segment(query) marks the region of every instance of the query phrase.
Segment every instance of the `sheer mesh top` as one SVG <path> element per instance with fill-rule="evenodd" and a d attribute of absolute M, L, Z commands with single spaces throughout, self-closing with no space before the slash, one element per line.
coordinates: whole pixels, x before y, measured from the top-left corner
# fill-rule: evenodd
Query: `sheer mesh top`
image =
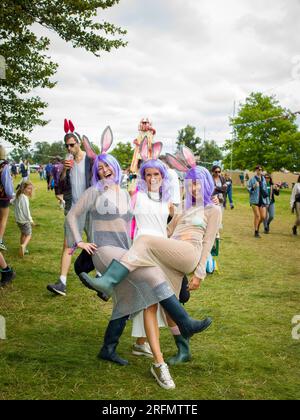
<path fill-rule="evenodd" d="M 83 215 L 87 216 L 88 212 L 91 220 L 89 233 L 91 239 L 98 247 L 109 246 L 119 247 L 125 249 L 129 249 L 130 245 L 130 224 L 132 216 L 130 209 L 130 197 L 126 190 L 109 188 L 108 190 L 101 192 L 95 187 L 89 187 L 83 194 L 77 203 L 71 209 L 68 214 L 67 219 L 73 234 L 76 243 L 82 241 L 79 222 Z"/>

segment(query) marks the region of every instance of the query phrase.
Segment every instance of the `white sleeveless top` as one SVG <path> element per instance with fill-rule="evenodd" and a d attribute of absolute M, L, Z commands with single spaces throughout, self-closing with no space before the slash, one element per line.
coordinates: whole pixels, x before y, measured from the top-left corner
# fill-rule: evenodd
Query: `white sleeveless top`
<path fill-rule="evenodd" d="M 166 230 L 169 213 L 169 206 L 167 202 L 159 201 L 153 201 L 159 199 L 159 193 L 155 193 L 151 192 L 149 194 L 142 192 L 138 192 L 135 206 L 134 211 L 134 215 L 136 220 L 136 224 L 135 239 L 139 236 L 144 235 L 150 235 L 162 237 L 167 237 L 167 230 Z"/>

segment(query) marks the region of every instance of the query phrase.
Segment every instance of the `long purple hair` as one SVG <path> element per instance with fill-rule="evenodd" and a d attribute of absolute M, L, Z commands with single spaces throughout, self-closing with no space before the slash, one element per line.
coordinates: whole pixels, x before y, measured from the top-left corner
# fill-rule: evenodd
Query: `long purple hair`
<path fill-rule="evenodd" d="M 205 208 L 208 204 L 212 204 L 212 195 L 215 187 L 214 184 L 213 179 L 209 171 L 205 167 L 196 166 L 188 171 L 186 174 L 185 179 L 186 204 L 186 208 L 189 209 L 193 204 L 193 198 L 189 191 L 188 186 L 190 182 L 196 181 L 200 181 L 200 198 Z"/>
<path fill-rule="evenodd" d="M 101 154 L 96 157 L 96 158 L 93 165 L 92 172 L 92 185 L 95 186 L 101 191 L 103 190 L 103 184 L 100 179 L 98 172 L 98 167 L 100 162 L 107 164 L 114 172 L 114 176 L 113 180 L 114 184 L 116 184 L 120 185 L 121 181 L 122 171 L 121 173 L 121 168 L 118 162 L 112 155 L 108 154 Z"/>
<path fill-rule="evenodd" d="M 143 192 L 147 192 L 148 190 L 145 177 L 145 173 L 146 169 L 152 168 L 157 169 L 160 173 L 162 177 L 162 185 L 160 188 L 160 193 L 164 202 L 169 202 L 171 197 L 171 192 L 170 179 L 168 174 L 168 170 L 166 166 L 163 162 L 158 159 L 151 159 L 143 163 L 140 169 L 140 173 L 141 179 L 138 183 L 138 190 Z"/>

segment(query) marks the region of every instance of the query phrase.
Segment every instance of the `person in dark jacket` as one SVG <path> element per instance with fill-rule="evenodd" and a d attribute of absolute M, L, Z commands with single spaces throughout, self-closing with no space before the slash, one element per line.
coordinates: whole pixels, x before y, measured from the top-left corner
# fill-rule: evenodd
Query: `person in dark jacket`
<path fill-rule="evenodd" d="M 215 187 L 213 194 L 213 196 L 217 196 L 218 199 L 221 206 L 224 208 L 226 207 L 226 201 L 227 187 L 226 180 L 221 174 L 221 167 L 215 164 L 212 168 L 212 174 Z"/>
<path fill-rule="evenodd" d="M 88 157 L 86 153 L 81 148 L 81 140 L 79 135 L 72 131 L 70 132 L 69 122 L 67 122 L 67 130 L 65 125 L 66 134 L 64 138 L 65 147 L 68 153 L 64 162 L 58 187 L 63 194 L 63 198 L 65 203 L 65 207 L 64 211 L 66 216 L 73 205 L 75 205 L 85 190 L 90 187 L 92 174 L 93 159 Z M 48 284 L 46 289 L 55 294 L 65 296 L 66 294 L 67 275 L 71 264 L 72 256 L 72 248 L 75 242 L 68 223 L 65 218 L 64 231 L 64 241 L 61 262 L 61 273 L 58 281 L 54 284 Z M 85 231 L 89 239 L 90 237 L 89 220 L 84 214 L 79 223 L 81 231 Z"/>
<path fill-rule="evenodd" d="M 254 234 L 255 238 L 261 238 L 259 233 L 259 229 L 261 224 L 265 220 L 266 216 L 266 208 L 269 204 L 269 198 L 268 194 L 267 185 L 265 178 L 262 174 L 263 173 L 263 169 L 261 165 L 257 165 L 255 169 L 255 175 L 248 181 L 247 188 L 249 192 L 250 204 L 252 208 L 254 217 L 254 226 L 255 232 Z"/>
<path fill-rule="evenodd" d="M 278 184 L 274 184 L 272 178 L 270 174 L 266 174 L 265 176 L 265 180 L 266 180 L 269 198 L 269 204 L 267 207 L 267 212 L 266 217 L 264 221 L 264 232 L 265 234 L 269 234 L 270 230 L 270 225 L 273 220 L 274 220 L 275 214 L 275 195 L 279 197 L 280 191 Z"/>

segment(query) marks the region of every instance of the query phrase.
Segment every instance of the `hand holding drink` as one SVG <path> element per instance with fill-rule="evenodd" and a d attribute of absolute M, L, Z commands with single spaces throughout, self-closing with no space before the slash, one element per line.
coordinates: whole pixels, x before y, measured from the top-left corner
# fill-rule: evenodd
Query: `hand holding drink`
<path fill-rule="evenodd" d="M 74 156 L 70 153 L 69 152 L 66 156 L 64 163 L 65 170 L 66 169 L 72 169 L 74 164 Z"/>

